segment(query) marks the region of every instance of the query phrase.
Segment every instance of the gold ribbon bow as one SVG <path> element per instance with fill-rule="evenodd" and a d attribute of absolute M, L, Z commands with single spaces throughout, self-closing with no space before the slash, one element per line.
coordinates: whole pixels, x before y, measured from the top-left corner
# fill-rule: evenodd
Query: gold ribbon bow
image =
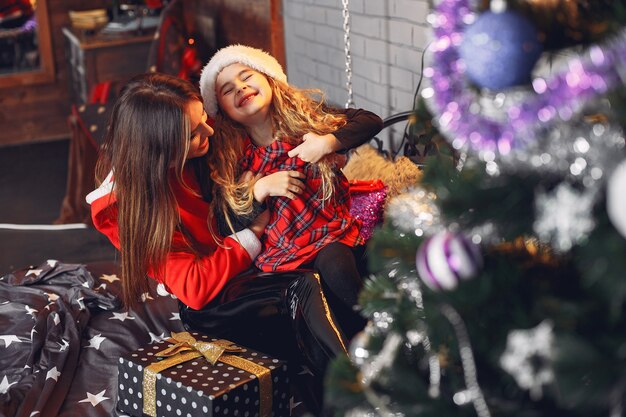
<path fill-rule="evenodd" d="M 228 340 L 218 340 L 211 342 L 204 342 L 198 341 L 188 332 L 173 333 L 171 338 L 166 341 L 174 344 L 154 355 L 166 358 L 148 365 L 144 370 L 142 383 L 143 391 L 143 413 L 153 417 L 156 417 L 156 379 L 159 372 L 184 362 L 203 356 L 213 367 L 218 361 L 233 366 L 251 373 L 259 379 L 259 391 L 260 395 L 259 412 L 260 417 L 271 417 L 272 405 L 272 382 L 270 370 L 249 360 L 230 354 L 242 352 L 244 349 L 235 346 Z"/>

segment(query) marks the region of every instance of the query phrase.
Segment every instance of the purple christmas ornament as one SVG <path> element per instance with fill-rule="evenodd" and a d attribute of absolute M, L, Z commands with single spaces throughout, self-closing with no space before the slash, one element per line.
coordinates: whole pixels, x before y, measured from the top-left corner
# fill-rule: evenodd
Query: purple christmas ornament
<path fill-rule="evenodd" d="M 479 246 L 473 243 L 462 234 L 442 231 L 426 239 L 418 249 L 416 257 L 416 265 L 418 274 L 424 284 L 435 291 L 444 290 L 454 290 L 461 280 L 468 280 L 476 276 L 482 265 L 482 256 Z"/>
<path fill-rule="evenodd" d="M 512 11 L 506 11 L 501 13 L 486 12 L 480 15 L 473 24 L 469 26 L 465 32 L 459 49 L 460 55 L 464 62 L 467 75 L 477 86 L 497 90 L 523 84 L 531 84 L 531 72 L 542 52 L 542 46 L 538 40 L 538 34 L 533 25 L 524 17 Z"/>

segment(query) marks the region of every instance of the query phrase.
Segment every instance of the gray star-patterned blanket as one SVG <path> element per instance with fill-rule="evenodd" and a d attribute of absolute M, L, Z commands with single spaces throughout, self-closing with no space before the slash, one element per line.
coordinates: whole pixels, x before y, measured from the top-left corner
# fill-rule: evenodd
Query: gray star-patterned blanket
<path fill-rule="evenodd" d="M 120 299 L 121 289 L 116 266 L 111 263 L 99 263 L 87 265 L 65 264 L 50 260 L 42 264 L 0 277 L 0 417 L 24 416 L 28 417 L 77 416 L 94 417 L 119 415 L 115 408 L 117 393 L 117 362 L 121 355 L 147 345 L 166 339 L 172 331 L 184 331 L 179 318 L 177 301 L 154 284 L 151 293 L 144 294 L 144 301 L 139 307 L 129 310 L 122 310 Z"/>

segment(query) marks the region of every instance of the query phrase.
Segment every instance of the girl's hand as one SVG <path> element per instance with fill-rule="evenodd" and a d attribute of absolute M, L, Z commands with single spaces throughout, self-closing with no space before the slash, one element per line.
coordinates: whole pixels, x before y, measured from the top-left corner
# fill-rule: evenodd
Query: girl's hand
<path fill-rule="evenodd" d="M 263 234 L 266 227 L 269 221 L 270 217 L 269 210 L 265 210 L 257 216 L 254 221 L 250 224 L 249 229 L 260 239 Z"/>
<path fill-rule="evenodd" d="M 257 179 L 253 187 L 254 198 L 261 203 L 269 196 L 283 196 L 292 199 L 294 199 L 304 190 L 305 184 L 300 180 L 305 178 L 304 174 L 297 171 L 279 171 Z"/>
<path fill-rule="evenodd" d="M 311 132 L 309 132 L 303 136 L 303 142 L 287 153 L 289 157 L 293 157 L 298 156 L 302 161 L 310 163 L 316 163 L 326 155 L 330 154 L 343 147 L 333 134 L 328 134 L 321 136 Z"/>

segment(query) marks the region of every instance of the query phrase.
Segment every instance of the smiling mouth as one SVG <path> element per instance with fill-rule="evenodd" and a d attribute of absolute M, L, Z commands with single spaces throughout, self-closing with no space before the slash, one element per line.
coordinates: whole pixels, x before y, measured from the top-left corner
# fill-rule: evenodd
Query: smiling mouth
<path fill-rule="evenodd" d="M 238 107 L 242 107 L 250 101 L 250 99 L 257 95 L 257 93 L 250 93 L 242 97 L 242 98 L 239 102 Z"/>

